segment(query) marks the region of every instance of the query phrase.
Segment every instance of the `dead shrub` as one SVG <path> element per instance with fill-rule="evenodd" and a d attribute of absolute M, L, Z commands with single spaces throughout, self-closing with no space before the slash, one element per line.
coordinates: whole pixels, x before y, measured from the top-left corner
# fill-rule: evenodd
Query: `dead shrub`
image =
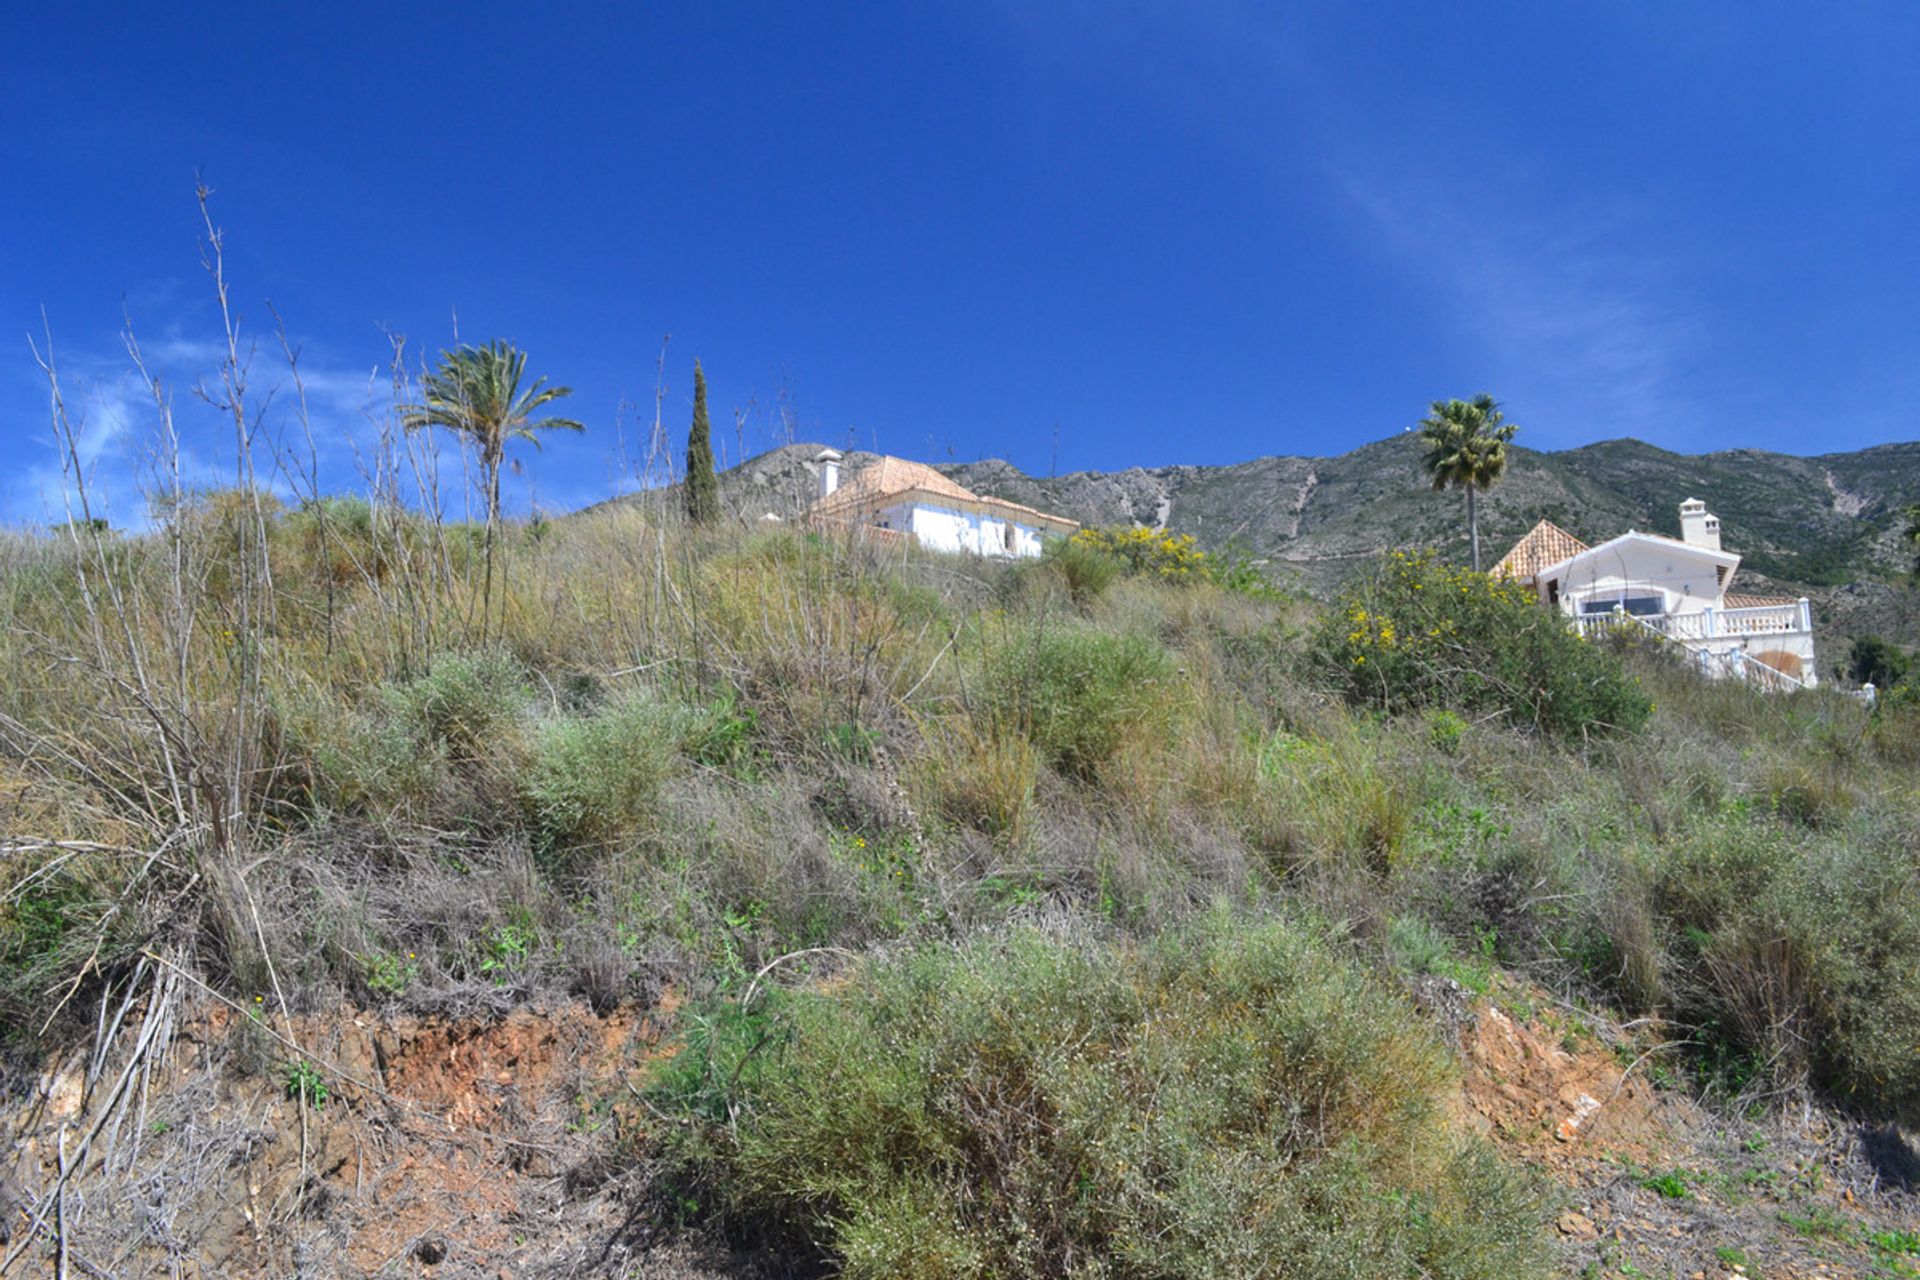
<path fill-rule="evenodd" d="M 1844 822 L 1853 812 L 1859 797 L 1840 771 L 1828 765 L 1799 761 L 1778 762 L 1761 772 L 1754 785 L 1755 793 L 1769 811 L 1784 819 L 1814 827 L 1828 827 Z"/>
<path fill-rule="evenodd" d="M 1034 803 L 1040 764 L 1039 753 L 1019 730 L 993 725 L 984 728 L 958 718 L 930 729 L 925 753 L 912 766 L 918 792 L 929 798 L 931 810 L 947 821 L 981 833 L 1004 845 L 1017 846 L 1022 842 Z"/>

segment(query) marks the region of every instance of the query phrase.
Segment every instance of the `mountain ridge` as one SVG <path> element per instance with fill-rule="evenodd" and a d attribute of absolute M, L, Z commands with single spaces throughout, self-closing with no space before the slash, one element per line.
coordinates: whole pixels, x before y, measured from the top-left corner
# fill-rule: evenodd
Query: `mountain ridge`
<path fill-rule="evenodd" d="M 1920 442 L 1898 442 L 1805 456 L 1738 447 L 1697 454 L 1677 453 L 1629 436 L 1549 452 L 1514 445 L 1505 479 L 1480 498 L 1482 561 L 1489 566 L 1539 519 L 1550 519 L 1591 544 L 1631 529 L 1678 535 L 1678 503 L 1698 496 L 1721 518 L 1726 546 L 1742 555 L 1741 589 L 1808 596 L 1823 632 L 1822 665 L 1829 670 L 1853 637 L 1874 632 L 1908 646 L 1920 642 L 1920 605 L 1901 543 L 1904 507 L 1920 502 Z M 1464 504 L 1458 492 L 1435 493 L 1421 474 L 1417 441 L 1409 432 L 1377 440 L 1332 456 L 1271 455 L 1223 465 L 1179 464 L 1034 477 L 1002 459 L 936 463 L 936 469 L 974 491 L 1048 510 L 1090 525 L 1143 525 L 1192 535 L 1209 551 L 1231 547 L 1266 564 L 1278 581 L 1323 596 L 1366 562 L 1392 547 L 1429 546 L 1453 560 L 1469 556 Z M 810 460 L 825 445 L 795 442 L 752 457 L 721 475 L 726 507 L 745 520 L 798 514 L 815 492 Z M 851 450 L 843 463 L 849 473 L 877 455 Z"/>

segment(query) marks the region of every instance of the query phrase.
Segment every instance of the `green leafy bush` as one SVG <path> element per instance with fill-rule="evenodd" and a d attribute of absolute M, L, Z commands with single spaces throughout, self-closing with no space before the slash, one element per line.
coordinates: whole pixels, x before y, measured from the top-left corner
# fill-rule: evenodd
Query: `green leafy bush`
<path fill-rule="evenodd" d="M 498 776 L 514 772 L 529 697 L 522 672 L 510 657 L 497 651 L 441 654 L 424 673 L 383 683 L 362 706 L 349 706 L 316 687 L 297 688 L 277 699 L 276 711 L 288 739 L 303 760 L 313 795 L 326 805 L 344 809 L 390 810 L 427 807 L 451 776 L 471 780 L 480 792 L 493 793 Z"/>
<path fill-rule="evenodd" d="M 683 747 L 698 753 L 729 740 L 723 709 L 704 718 L 647 690 L 611 699 L 588 716 L 558 716 L 543 723 L 536 732 L 531 765 L 523 787 L 536 836 L 536 846 L 550 851 L 569 846 L 606 843 L 635 830 L 652 814 L 661 786 L 680 762 Z"/>
<path fill-rule="evenodd" d="M 1170 720 L 1175 663 L 1166 650 L 1153 640 L 1135 633 L 1108 631 L 1089 624 L 1071 624 L 1013 636 L 989 653 L 983 695 L 985 725 L 992 730 L 1011 727 L 1024 735 L 1047 763 L 1072 776 L 1089 780 L 1118 753 L 1132 734 L 1162 731 Z"/>
<path fill-rule="evenodd" d="M 415 742 L 440 744 L 455 763 L 484 758 L 524 711 L 528 698 L 524 674 L 510 656 L 496 650 L 440 656 L 423 676 L 384 688 L 382 698 L 390 718 Z"/>
<path fill-rule="evenodd" d="M 287 1099 L 302 1102 L 317 1109 L 324 1109 L 331 1096 L 330 1089 L 324 1076 L 314 1064 L 304 1059 L 293 1059 L 284 1064 L 282 1072 L 284 1093 Z"/>
<path fill-rule="evenodd" d="M 851 1278 L 1105 1276 L 1492 1277 L 1541 1274 L 1542 1200 L 1483 1147 L 1450 1138 L 1438 1103 L 1452 1071 L 1448 1056 L 1405 1004 L 1356 972 L 1323 938 L 1291 926 L 1219 916 L 1134 949 L 1021 933 L 959 947 L 923 948 L 869 968 L 840 989 L 788 995 L 769 1011 L 709 1016 L 657 1086 L 660 1102 L 699 1122 L 679 1140 L 678 1157 L 736 1219 L 802 1241 L 825 1241 Z"/>
<path fill-rule="evenodd" d="M 1642 729 L 1652 711 L 1652 702 L 1615 657 L 1575 635 L 1556 612 L 1541 607 L 1528 590 L 1515 583 L 1444 565 L 1428 553 L 1395 552 L 1324 615 L 1311 645 L 1315 662 L 1353 702 L 1395 712 L 1432 707 L 1502 714 L 1510 721 L 1568 739 Z"/>
<path fill-rule="evenodd" d="M 1102 596 L 1127 565 L 1126 561 L 1101 546 L 1092 545 L 1077 536 L 1069 539 L 1057 539 L 1046 543 L 1043 553 L 1045 565 L 1061 579 L 1074 603 L 1084 605 Z"/>
<path fill-rule="evenodd" d="M 1920 888 L 1894 834 L 1838 840 L 1734 812 L 1695 831 L 1661 861 L 1658 894 L 1678 963 L 1672 970 L 1682 1015 L 1762 1063 L 1776 1087 L 1811 1086 L 1868 1112 L 1898 1117 L 1920 1115 L 1920 982 Z"/>
<path fill-rule="evenodd" d="M 1466 721 L 1455 712 L 1442 708 L 1431 708 L 1426 717 L 1427 736 L 1431 745 L 1443 754 L 1451 756 L 1458 753 L 1468 727 Z"/>

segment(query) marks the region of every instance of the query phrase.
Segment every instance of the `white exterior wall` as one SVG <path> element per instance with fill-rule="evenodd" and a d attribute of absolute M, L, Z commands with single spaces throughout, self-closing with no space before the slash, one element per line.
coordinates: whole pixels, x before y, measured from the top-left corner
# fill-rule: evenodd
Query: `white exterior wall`
<path fill-rule="evenodd" d="M 914 532 L 914 507 L 903 504 L 880 510 L 870 517 L 870 523 L 880 527 L 903 532 Z"/>
<path fill-rule="evenodd" d="M 909 529 L 924 548 L 952 553 L 974 554 L 997 558 L 1031 558 L 1041 554 L 1041 538 L 1037 529 L 998 516 L 933 507 L 923 503 L 907 508 L 892 508 L 875 518 L 892 521 L 892 527 Z"/>
<path fill-rule="evenodd" d="M 1542 603 L 1548 602 L 1552 582 L 1559 581 L 1559 608 L 1568 615 L 1582 616 L 1582 603 L 1596 597 L 1611 600 L 1659 596 L 1659 616 L 1642 619 L 1695 650 L 1737 659 L 1775 652 L 1791 653 L 1801 660 L 1799 678 L 1809 686 L 1817 684 L 1816 657 L 1808 603 L 1726 610 L 1716 562 L 1689 553 L 1687 547 L 1655 541 L 1631 541 L 1577 557 L 1566 569 L 1539 577 L 1534 584 Z"/>
<path fill-rule="evenodd" d="M 1719 606 L 1723 591 L 1713 562 L 1689 553 L 1683 546 L 1653 542 L 1630 542 L 1598 554 L 1580 557 L 1559 574 L 1559 603 L 1564 612 L 1579 613 L 1581 602 L 1599 596 L 1613 601 L 1624 597 L 1660 596 L 1662 602 L 1659 613 L 1688 614 Z M 1548 599 L 1549 581 L 1545 576 L 1535 584 L 1544 603 Z"/>

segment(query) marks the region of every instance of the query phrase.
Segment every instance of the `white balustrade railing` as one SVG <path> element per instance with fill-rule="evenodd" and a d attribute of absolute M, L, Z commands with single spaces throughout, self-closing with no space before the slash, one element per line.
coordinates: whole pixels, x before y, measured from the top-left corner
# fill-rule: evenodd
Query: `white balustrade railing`
<path fill-rule="evenodd" d="M 1622 616 L 1631 617 L 1644 628 L 1677 640 L 1701 641 L 1727 637 L 1786 634 L 1810 631 L 1809 620 L 1803 603 L 1724 609 L 1707 609 L 1691 613 L 1634 615 L 1618 611 L 1608 613 L 1575 615 L 1572 619 L 1576 628 L 1585 635 L 1612 630 Z"/>
<path fill-rule="evenodd" d="M 1590 639 L 1614 634 L 1647 634 L 1685 649 L 1707 674 L 1735 677 L 1769 691 L 1784 692 L 1806 687 L 1803 680 L 1761 661 L 1738 646 L 1716 647 L 1715 640 L 1733 641 L 1748 636 L 1810 632 L 1810 620 L 1805 599 L 1796 604 L 1702 611 L 1698 613 L 1636 615 L 1619 608 L 1611 613 L 1574 615 L 1568 618 L 1577 632 Z"/>

